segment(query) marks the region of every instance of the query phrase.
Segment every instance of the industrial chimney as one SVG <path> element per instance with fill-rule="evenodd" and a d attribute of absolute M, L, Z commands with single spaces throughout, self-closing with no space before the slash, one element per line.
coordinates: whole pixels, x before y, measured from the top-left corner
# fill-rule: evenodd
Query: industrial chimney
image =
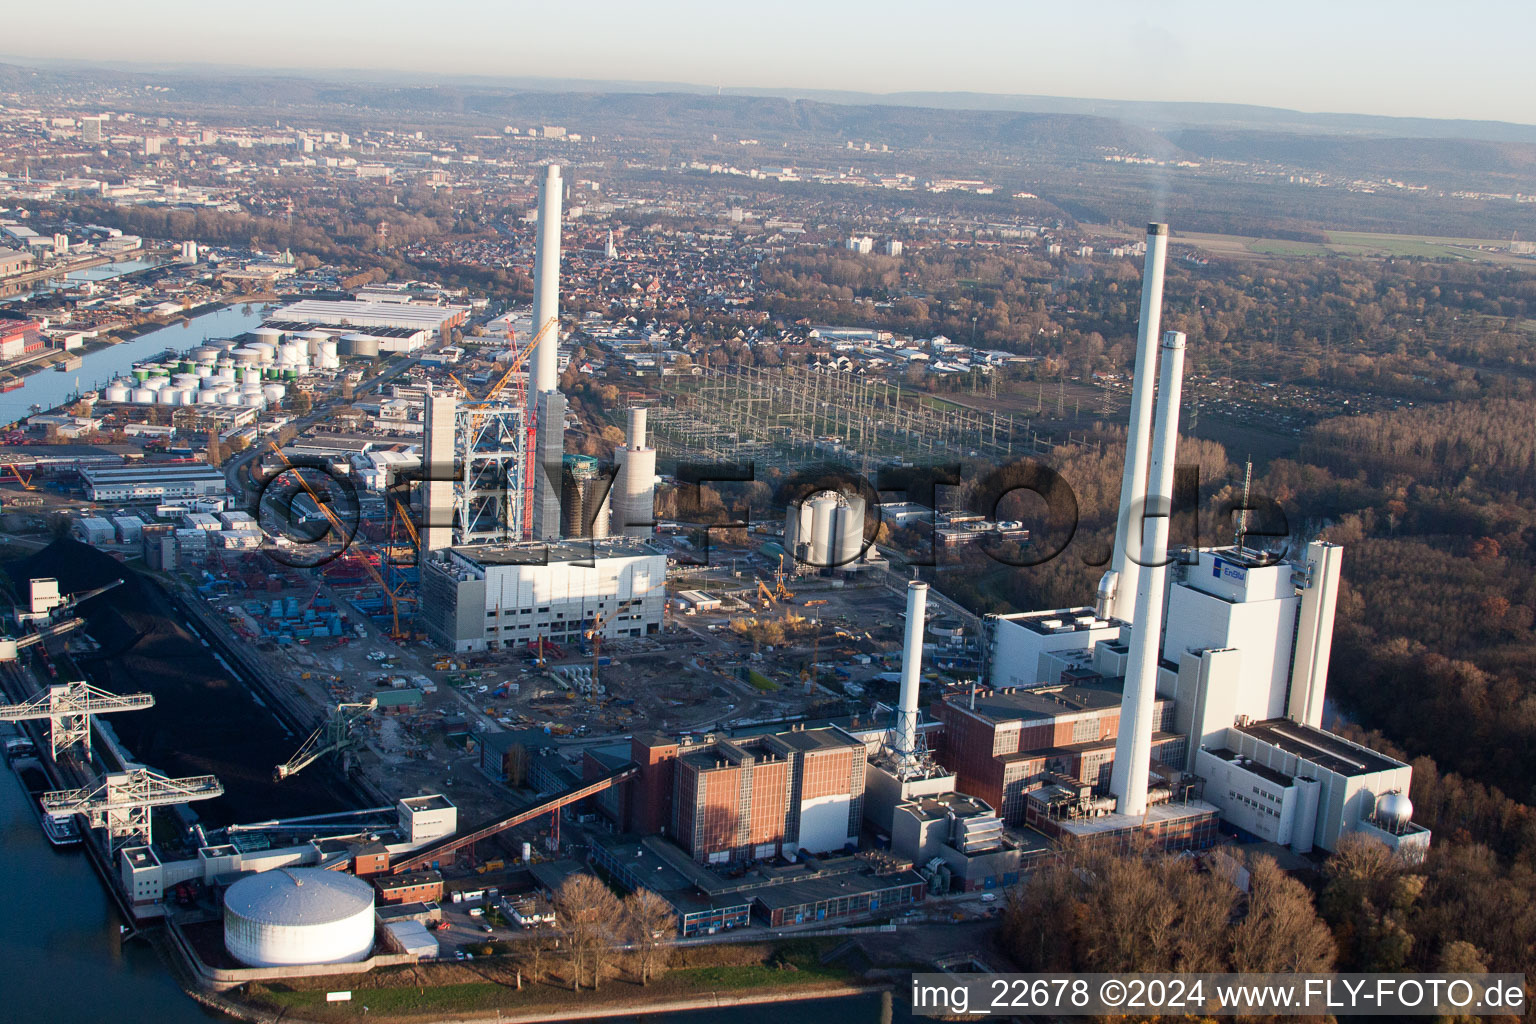
<path fill-rule="evenodd" d="M 529 392 L 529 413 L 537 427 L 535 450 L 532 454 L 533 517 L 532 536 L 541 541 L 559 540 L 561 517 L 560 487 L 566 403 L 558 388 L 559 302 L 562 188 L 559 164 L 549 164 L 541 185 L 534 276 L 533 326 L 535 342 Z"/>
<path fill-rule="evenodd" d="M 646 445 L 647 412 L 644 407 L 628 409 L 628 430 L 627 443 L 618 453 L 619 465 L 612 492 L 612 530 L 615 535 L 643 537 L 651 535 L 654 529 L 656 462 L 656 450 Z"/>
<path fill-rule="evenodd" d="M 1146 812 L 1156 688 L 1163 619 L 1166 567 L 1186 335 L 1171 330 L 1163 336 L 1160 381 L 1145 500 L 1146 516 L 1140 522 L 1139 562 L 1128 661 L 1111 783 L 1119 813 L 1138 817 Z"/>
<path fill-rule="evenodd" d="M 899 764 L 905 766 L 911 762 L 917 751 L 916 732 L 922 661 L 923 634 L 925 625 L 928 584 L 916 580 L 908 582 L 905 629 L 899 700 L 892 747 Z"/>
<path fill-rule="evenodd" d="M 1168 232 L 1168 224 L 1152 223 L 1147 228 L 1143 286 L 1127 443 L 1111 567 L 1100 582 L 1096 612 L 1102 617 L 1132 621 L 1141 568 L 1129 554 L 1139 545 L 1142 506 L 1139 499 L 1146 492 L 1151 438 L 1157 340 L 1159 335 Z"/>
<path fill-rule="evenodd" d="M 538 340 L 533 359 L 530 393 L 534 395 L 556 389 L 558 385 L 559 297 L 563 185 L 559 164 L 549 164 L 546 169 L 546 176 L 540 187 L 534 274 L 533 335 Z"/>

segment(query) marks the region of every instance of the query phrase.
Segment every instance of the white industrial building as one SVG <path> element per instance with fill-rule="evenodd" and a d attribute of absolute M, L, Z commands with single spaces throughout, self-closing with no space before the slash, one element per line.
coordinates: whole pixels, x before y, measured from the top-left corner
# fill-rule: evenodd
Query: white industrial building
<path fill-rule="evenodd" d="M 525 646 L 531 642 L 579 643 L 597 621 L 604 638 L 638 637 L 659 632 L 664 611 L 666 555 L 632 538 L 585 542 L 479 545 L 447 548 L 423 562 L 421 574 L 419 622 L 438 645 L 459 653 Z"/>
<path fill-rule="evenodd" d="M 384 328 L 414 332 L 420 331 L 443 338 L 454 327 L 464 322 L 470 310 L 467 306 L 426 304 L 422 303 L 308 299 L 282 307 L 271 315 L 273 321 L 359 328 Z"/>
<path fill-rule="evenodd" d="M 1321 729 L 1342 552 L 1337 545 L 1314 540 L 1295 558 L 1247 547 L 1241 518 L 1233 545 L 1180 552 L 1169 548 L 1168 533 L 1186 339 L 1175 331 L 1158 338 L 1167 227 L 1150 226 L 1125 469 L 1111 566 L 1100 583 L 1095 606 L 988 617 L 986 678 L 994 690 L 1090 680 L 1120 681 L 1122 696 L 1109 788 L 1113 812 L 1101 795 L 1074 798 L 1086 815 L 1062 824 L 1062 832 L 1086 835 L 1135 829 L 1163 804 L 1170 787 L 1193 784 L 1226 822 L 1251 834 L 1304 851 L 1335 848 L 1342 835 L 1363 831 L 1416 858 L 1429 846 L 1430 832 L 1411 823 L 1410 767 Z M 1155 736 L 1172 701 L 1172 732 L 1188 742 L 1158 748 L 1179 763 L 1154 765 Z M 1069 779 L 1054 788 L 1070 793 L 1081 783 Z"/>
<path fill-rule="evenodd" d="M 92 502 L 148 501 L 169 498 L 202 497 L 213 495 L 223 496 L 226 490 L 224 477 L 218 469 L 204 464 L 140 464 L 109 467 L 81 467 L 80 473 L 85 485 L 85 497 Z"/>

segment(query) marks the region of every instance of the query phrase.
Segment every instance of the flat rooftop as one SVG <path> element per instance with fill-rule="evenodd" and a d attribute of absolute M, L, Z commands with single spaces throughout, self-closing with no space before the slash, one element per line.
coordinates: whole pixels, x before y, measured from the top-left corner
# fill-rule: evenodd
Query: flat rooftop
<path fill-rule="evenodd" d="M 454 806 L 450 800 L 441 794 L 431 794 L 420 796 L 403 798 L 401 802 L 412 810 L 419 811 L 448 809 Z"/>
<path fill-rule="evenodd" d="M 1092 607 L 1085 606 L 1045 611 L 1028 612 L 997 616 L 998 620 L 1022 627 L 1043 635 L 1111 627 L 1113 623 L 1099 618 Z"/>
<path fill-rule="evenodd" d="M 820 728 L 795 728 L 788 731 L 778 731 L 770 734 L 773 741 L 796 750 L 808 752 L 818 750 L 841 748 L 863 747 L 863 743 L 836 726 Z"/>
<path fill-rule="evenodd" d="M 1294 777 L 1247 758 L 1239 767 L 1245 771 L 1281 787 L 1288 788 L 1293 784 Z M 1207 749 L 1206 752 L 1227 762 L 1236 762 L 1238 758 L 1244 756 L 1227 748 Z"/>
<path fill-rule="evenodd" d="M 580 541 L 493 543 L 456 546 L 451 549 L 457 555 L 481 565 L 537 565 L 586 561 L 596 558 L 659 555 L 660 551 L 646 542 L 632 538 L 616 538 L 594 541 Z"/>
<path fill-rule="evenodd" d="M 1238 731 L 1339 775 L 1352 776 L 1377 773 L 1404 767 L 1403 763 L 1374 752 L 1331 733 L 1286 719 L 1271 719 L 1242 726 L 1234 726 Z"/>
<path fill-rule="evenodd" d="M 915 870 L 909 869 L 888 874 L 852 873 L 771 884 L 745 890 L 743 895 L 751 897 L 769 910 L 792 907 L 888 890 L 893 888 L 924 884 L 923 876 Z"/>
<path fill-rule="evenodd" d="M 350 333 L 360 333 L 370 337 L 385 338 L 409 338 L 419 332 L 417 328 L 375 326 L 362 329 L 352 326 L 330 325 L 331 330 L 327 332 L 336 337 Z M 314 321 L 271 319 L 263 322 L 262 327 L 293 333 L 299 333 L 324 328 L 325 324 L 318 327 Z"/>
<path fill-rule="evenodd" d="M 311 299 L 296 302 L 276 310 L 272 316 L 274 322 L 283 321 L 307 325 L 320 324 L 345 325 L 349 323 L 367 327 L 382 326 L 436 330 L 448 319 L 470 312 L 468 306 L 432 305 L 396 302 L 378 302 L 347 300 L 323 300 Z"/>
<path fill-rule="evenodd" d="M 920 797 L 900 806 L 908 808 L 924 820 L 934 820 L 946 817 L 952 813 L 958 817 L 964 817 L 995 814 L 993 808 L 981 799 L 961 793 L 952 793 L 937 797 Z"/>
<path fill-rule="evenodd" d="M 1069 684 L 995 691 L 976 695 L 975 712 L 994 721 L 1009 721 L 1019 719 L 1049 719 L 1072 713 L 1118 707 L 1122 699 L 1122 681 L 1118 680 L 1103 686 L 1073 685 Z M 951 704 L 963 708 L 969 706 L 969 695 L 955 695 L 948 698 Z"/>
<path fill-rule="evenodd" d="M 1127 815 L 1116 813 L 1074 820 L 1063 820 L 1056 823 L 1063 831 L 1078 836 L 1090 836 L 1126 830 L 1138 830 L 1147 826 L 1218 815 L 1218 808 L 1206 802 L 1193 800 L 1186 803 L 1163 803 L 1150 806 L 1144 815 Z"/>

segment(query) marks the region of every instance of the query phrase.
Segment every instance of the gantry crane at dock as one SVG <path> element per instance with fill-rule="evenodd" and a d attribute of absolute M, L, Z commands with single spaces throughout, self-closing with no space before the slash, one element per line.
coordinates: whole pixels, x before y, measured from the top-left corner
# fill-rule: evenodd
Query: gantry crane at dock
<path fill-rule="evenodd" d="M 155 704 L 154 696 L 146 693 L 123 695 L 114 694 L 81 680 L 53 685 L 18 704 L 0 705 L 0 721 L 50 720 L 51 757 L 57 762 L 60 754 L 78 744 L 83 745 L 85 762 L 89 764 L 91 745 L 90 716 L 122 711 L 147 709 Z"/>
<path fill-rule="evenodd" d="M 172 779 L 144 767 L 103 775 L 94 786 L 44 793 L 40 800 L 44 812 L 56 818 L 84 814 L 90 827 L 107 830 L 110 851 L 114 853 L 127 846 L 152 844 L 151 818 L 153 808 L 215 798 L 224 794 L 222 783 L 212 775 Z"/>

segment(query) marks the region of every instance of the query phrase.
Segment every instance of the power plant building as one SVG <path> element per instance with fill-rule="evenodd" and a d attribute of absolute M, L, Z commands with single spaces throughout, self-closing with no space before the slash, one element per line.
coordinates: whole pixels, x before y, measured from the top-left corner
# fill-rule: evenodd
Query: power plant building
<path fill-rule="evenodd" d="M 808 853 L 835 853 L 858 843 L 867 755 L 862 742 L 840 728 L 796 729 L 738 738 L 672 739 L 656 734 L 637 735 L 632 741 L 632 758 L 641 768 L 621 813 L 631 831 L 667 833 L 698 863 L 720 864 Z"/>
<path fill-rule="evenodd" d="M 448 548 L 422 563 L 419 623 L 438 645 L 458 653 L 527 647 L 530 643 L 576 644 L 598 620 L 603 637 L 613 640 L 659 633 L 664 612 L 666 555 L 638 541 L 616 539 L 596 542 L 489 544 Z"/>

